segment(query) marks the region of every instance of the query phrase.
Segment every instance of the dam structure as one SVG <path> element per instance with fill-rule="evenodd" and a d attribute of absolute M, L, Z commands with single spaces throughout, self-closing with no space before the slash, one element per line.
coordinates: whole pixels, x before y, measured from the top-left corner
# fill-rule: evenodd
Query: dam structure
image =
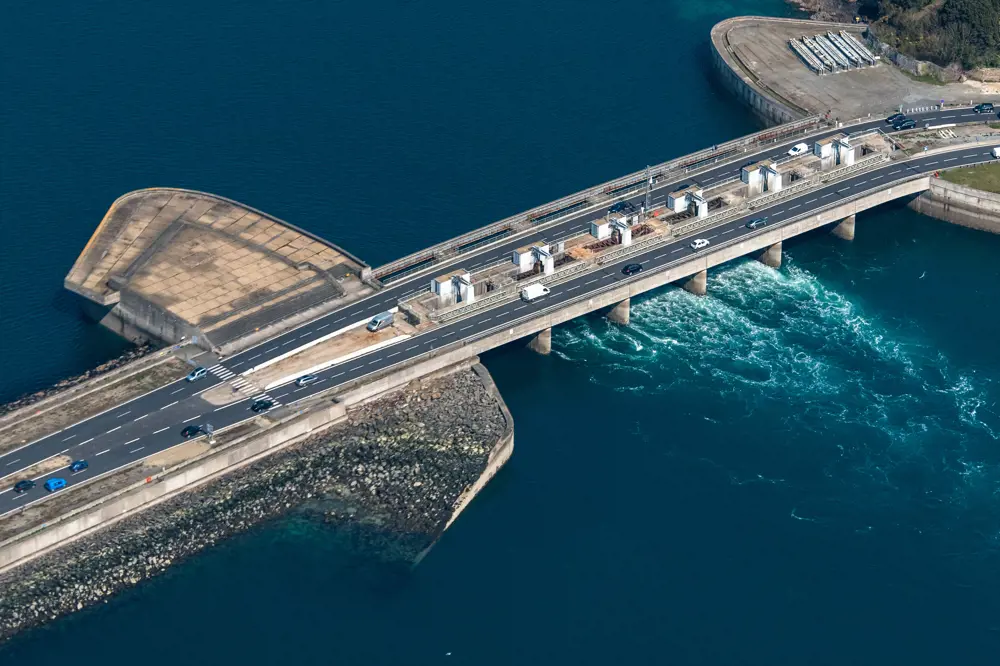
<path fill-rule="evenodd" d="M 0 454 L 0 468 L 13 473 L 60 454 L 92 462 L 87 474 L 67 478 L 70 488 L 179 444 L 184 426 L 210 424 L 216 434 L 260 416 L 248 406 L 264 398 L 272 415 L 302 411 L 322 400 L 347 393 L 370 396 L 522 338 L 542 353 L 549 351 L 551 326 L 605 308 L 613 321 L 628 324 L 629 298 L 673 282 L 699 295 L 712 289 L 707 269 L 749 254 L 772 266 L 780 266 L 783 241 L 824 226 L 843 239 L 853 238 L 856 214 L 884 202 L 926 191 L 936 169 L 991 161 L 990 147 L 965 145 L 912 156 L 897 150 L 892 130 L 880 119 L 839 126 L 813 116 L 637 172 L 455 238 L 375 269 L 341 249 L 252 209 L 212 195 L 164 188 L 134 192 L 117 201 L 65 280 L 68 288 L 88 299 L 116 331 L 194 350 L 190 366 L 204 366 L 207 376 L 196 382 L 175 381 L 111 409 Z M 968 108 L 948 108 L 917 115 L 919 123 L 935 123 L 943 115 L 971 124 L 985 119 Z M 355 347 L 294 365 L 298 356 L 350 335 L 360 340 Z M 375 314 L 395 311 L 395 335 L 368 334 L 363 327 Z M 0 493 L 0 515 L 45 499 Z M 543 285 L 547 294 L 531 301 L 521 298 L 526 286 Z M 316 378 L 304 386 L 295 383 L 303 373 Z"/>

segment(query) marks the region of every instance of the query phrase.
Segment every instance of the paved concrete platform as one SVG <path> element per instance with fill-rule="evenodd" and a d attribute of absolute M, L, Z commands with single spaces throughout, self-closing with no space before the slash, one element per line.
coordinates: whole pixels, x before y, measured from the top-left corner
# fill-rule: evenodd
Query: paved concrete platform
<path fill-rule="evenodd" d="M 909 108 L 936 105 L 943 99 L 947 103 L 965 103 L 991 100 L 979 85 L 968 83 L 937 85 L 920 82 L 910 78 L 889 62 L 883 61 L 876 66 L 819 76 L 809 69 L 788 46 L 788 39 L 846 29 L 860 36 L 864 26 L 791 19 L 756 17 L 735 17 L 718 23 L 712 30 L 712 42 L 729 66 L 747 78 L 766 95 L 775 98 L 801 115 L 829 113 L 831 118 L 846 121 L 871 115 L 880 116 L 896 110 L 900 105 Z"/>
<path fill-rule="evenodd" d="M 372 291 L 359 277 L 366 265 L 341 248 L 261 212 L 214 195 L 186 190 L 159 188 L 128 193 L 113 204 L 64 281 L 67 288 L 102 306 L 116 305 L 129 310 L 123 317 L 138 329 L 171 343 L 186 331 L 208 335 L 218 345 L 288 314 L 331 301 L 345 303 Z M 170 327 L 159 324 L 169 319 Z"/>

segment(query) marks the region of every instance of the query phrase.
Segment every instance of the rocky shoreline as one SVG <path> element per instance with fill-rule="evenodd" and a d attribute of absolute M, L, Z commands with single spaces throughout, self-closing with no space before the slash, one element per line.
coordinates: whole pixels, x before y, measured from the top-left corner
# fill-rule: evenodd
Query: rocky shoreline
<path fill-rule="evenodd" d="M 44 399 L 62 392 L 82 383 L 117 369 L 149 354 L 157 350 L 157 347 L 148 342 L 125 351 L 123 354 L 79 375 L 64 379 L 50 387 L 39 391 L 24 395 L 10 402 L 0 405 L 0 416 L 4 415 L 36 403 Z"/>
<path fill-rule="evenodd" d="M 851 23 L 856 15 L 857 4 L 848 0 L 788 0 L 789 3 L 810 14 L 810 19 L 820 21 L 829 21 Z"/>
<path fill-rule="evenodd" d="M 509 416 L 484 367 L 478 366 L 412 386 L 351 411 L 347 421 L 188 493 L 184 493 L 0 576 L 0 642 L 29 628 L 101 602 L 205 548 L 256 525 L 291 513 L 342 529 L 368 555 L 395 561 L 412 562 L 439 537 L 462 493 L 477 480 L 486 468 L 491 450 L 510 432 Z"/>

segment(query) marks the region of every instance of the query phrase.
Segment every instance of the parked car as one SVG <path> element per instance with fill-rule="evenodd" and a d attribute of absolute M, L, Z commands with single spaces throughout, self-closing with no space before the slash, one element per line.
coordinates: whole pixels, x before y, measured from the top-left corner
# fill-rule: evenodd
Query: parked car
<path fill-rule="evenodd" d="M 904 118 L 893 125 L 893 129 L 897 131 L 903 130 L 912 129 L 916 127 L 916 121 L 912 119 L 908 118 Z"/>
<path fill-rule="evenodd" d="M 53 492 L 60 489 L 66 487 L 67 483 L 64 478 L 55 477 L 47 480 L 44 485 L 45 489 L 49 492 Z"/>
<path fill-rule="evenodd" d="M 190 425 L 192 426 L 187 426 L 181 431 L 181 435 L 185 438 L 189 438 L 197 435 L 202 432 L 202 427 L 198 425 Z"/>
<path fill-rule="evenodd" d="M 393 324 L 394 318 L 393 312 L 387 311 L 374 316 L 367 326 L 367 330 L 371 332 L 376 332 Z"/>
<path fill-rule="evenodd" d="M 805 154 L 809 152 L 809 147 L 807 143 L 798 143 L 791 148 L 787 151 L 787 155 L 792 156 L 797 156 Z"/>
<path fill-rule="evenodd" d="M 768 218 L 766 216 L 761 218 L 754 218 L 748 221 L 745 226 L 749 229 L 756 229 L 766 226 Z"/>
<path fill-rule="evenodd" d="M 643 265 L 636 263 L 631 263 L 626 265 L 622 269 L 622 273 L 627 276 L 631 276 L 637 274 L 643 270 Z"/>
<path fill-rule="evenodd" d="M 89 467 L 89 463 L 85 460 L 78 460 L 73 462 L 70 466 L 70 471 L 75 473 L 85 470 Z"/>
<path fill-rule="evenodd" d="M 189 382 L 193 382 L 199 380 L 203 378 L 207 375 L 207 369 L 199 366 L 193 370 L 187 375 L 186 380 Z"/>
<path fill-rule="evenodd" d="M 269 399 L 260 399 L 254 401 L 251 406 L 251 410 L 255 413 L 258 413 L 266 411 L 270 409 L 274 406 L 274 402 Z"/>
<path fill-rule="evenodd" d="M 890 125 L 894 125 L 897 122 L 906 118 L 905 114 L 901 113 L 895 113 L 886 118 L 885 122 Z"/>
<path fill-rule="evenodd" d="M 36 486 L 36 482 L 30 479 L 26 479 L 16 483 L 13 488 L 14 492 L 20 494 L 32 489 Z"/>
<path fill-rule="evenodd" d="M 706 247 L 710 244 L 709 240 L 705 239 L 696 239 L 690 244 L 691 250 L 697 251 Z"/>
<path fill-rule="evenodd" d="M 986 102 L 988 103 L 981 103 L 975 106 L 973 109 L 975 113 L 994 113 L 994 104 Z"/>

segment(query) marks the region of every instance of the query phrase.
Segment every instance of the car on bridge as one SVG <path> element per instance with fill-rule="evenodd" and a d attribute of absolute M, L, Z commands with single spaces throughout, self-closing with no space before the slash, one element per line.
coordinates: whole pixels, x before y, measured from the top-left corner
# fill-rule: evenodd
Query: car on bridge
<path fill-rule="evenodd" d="M 983 113 L 994 113 L 994 104 L 987 102 L 985 103 L 981 103 L 977 105 L 973 108 L 973 111 L 978 114 Z"/>
<path fill-rule="evenodd" d="M 896 113 L 891 115 L 885 119 L 886 124 L 893 125 L 898 122 L 906 118 L 905 114 L 901 113 Z"/>
<path fill-rule="evenodd" d="M 622 273 L 627 276 L 631 276 L 637 274 L 643 270 L 643 265 L 636 263 L 631 263 L 626 265 L 622 269 Z"/>
<path fill-rule="evenodd" d="M 768 221 L 768 217 L 763 217 L 761 218 L 754 218 L 748 221 L 745 226 L 749 229 L 753 230 L 764 227 Z"/>
<path fill-rule="evenodd" d="M 311 374 L 307 374 L 298 378 L 295 382 L 298 387 L 304 387 L 316 382 L 319 379 L 318 376 Z"/>
<path fill-rule="evenodd" d="M 792 156 L 799 156 L 805 154 L 809 152 L 809 147 L 807 143 L 798 143 L 791 148 L 787 151 L 787 155 Z"/>
<path fill-rule="evenodd" d="M 13 488 L 13 491 L 18 494 L 21 494 L 27 491 L 32 489 L 36 486 L 36 482 L 30 479 L 26 479 L 16 483 Z"/>
<path fill-rule="evenodd" d="M 693 251 L 697 251 L 705 248 L 710 244 L 709 240 L 701 238 L 703 239 L 696 239 L 689 245 Z"/>
<path fill-rule="evenodd" d="M 264 412 L 270 409 L 274 406 L 274 402 L 272 400 L 264 398 L 264 399 L 255 400 L 251 406 L 251 411 L 255 413 Z"/>
<path fill-rule="evenodd" d="M 66 487 L 67 483 L 64 478 L 55 477 L 47 480 L 44 485 L 45 489 L 50 493 Z"/>
<path fill-rule="evenodd" d="M 89 463 L 85 460 L 78 460 L 73 462 L 70 466 L 70 471 L 75 473 L 83 471 L 89 468 Z"/>
<path fill-rule="evenodd" d="M 207 369 L 199 366 L 193 370 L 185 377 L 188 382 L 193 382 L 199 380 L 203 378 L 207 375 Z"/>
<path fill-rule="evenodd" d="M 190 425 L 192 426 L 187 426 L 181 431 L 181 435 L 185 438 L 189 438 L 195 436 L 199 434 L 203 431 L 202 427 L 198 425 Z"/>

